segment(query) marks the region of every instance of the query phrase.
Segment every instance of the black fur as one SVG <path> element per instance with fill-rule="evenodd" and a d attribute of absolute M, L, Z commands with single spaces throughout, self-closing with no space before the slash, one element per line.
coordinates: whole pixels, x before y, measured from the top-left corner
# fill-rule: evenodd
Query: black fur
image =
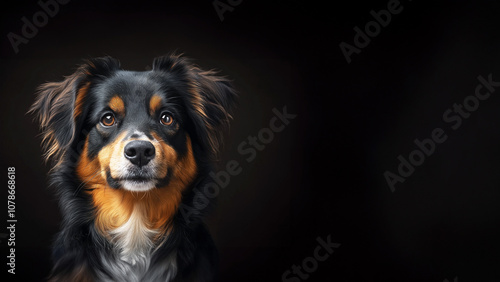
<path fill-rule="evenodd" d="M 201 220 L 205 211 L 193 203 L 193 188 L 197 186 L 201 187 L 209 181 L 207 175 L 213 168 L 213 163 L 222 140 L 221 132 L 228 126 L 231 111 L 235 98 L 235 93 L 228 80 L 210 71 L 204 71 L 195 66 L 187 59 L 177 55 L 168 55 L 154 60 L 152 70 L 143 72 L 130 72 L 121 70 L 119 62 L 109 57 L 91 59 L 79 67 L 76 72 L 61 82 L 44 84 L 40 87 L 38 96 L 31 110 L 38 118 L 41 127 L 46 160 L 52 160 L 51 185 L 56 191 L 63 219 L 61 229 L 54 244 L 53 253 L 54 266 L 50 276 L 51 281 L 68 281 L 77 277 L 82 281 L 96 281 L 96 273 L 107 274 L 113 280 L 109 271 L 100 263 L 100 257 L 112 255 L 110 242 L 97 231 L 94 225 L 95 211 L 89 194 L 85 192 L 85 184 L 76 176 L 75 169 L 87 137 L 89 138 L 88 155 L 96 155 L 109 138 L 116 133 L 100 134 L 95 130 L 95 124 L 99 122 L 99 108 L 106 97 L 102 97 L 101 90 L 107 87 L 115 90 L 128 91 L 149 91 L 136 86 L 132 77 L 140 77 L 149 81 L 171 95 L 175 96 L 175 110 L 182 121 L 181 130 L 187 132 L 192 139 L 192 146 L 198 169 L 196 180 L 184 192 L 181 205 L 190 207 L 190 218 L 178 211 L 172 220 L 173 231 L 152 257 L 150 269 L 159 268 L 166 258 L 175 250 L 177 255 L 178 273 L 173 281 L 214 281 L 217 265 L 216 250 L 210 235 Z M 185 150 L 183 140 L 167 136 L 166 138 L 181 156 Z M 77 100 L 78 92 L 86 87 L 87 93 L 82 100 Z M 78 115 L 74 112 L 79 102 Z M 117 74 L 124 78 L 116 80 Z"/>

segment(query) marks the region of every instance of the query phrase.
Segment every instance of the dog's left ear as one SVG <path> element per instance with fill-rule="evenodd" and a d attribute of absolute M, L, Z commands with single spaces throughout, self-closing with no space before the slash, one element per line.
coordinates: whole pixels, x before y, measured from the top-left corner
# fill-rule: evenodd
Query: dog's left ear
<path fill-rule="evenodd" d="M 219 76 L 213 71 L 204 71 L 194 67 L 191 71 L 194 78 L 192 82 L 194 88 L 190 91 L 194 108 L 200 121 L 204 123 L 206 132 L 202 133 L 206 140 L 208 149 L 212 156 L 215 157 L 223 140 L 223 131 L 229 127 L 230 118 L 232 120 L 232 113 L 235 103 L 236 93 L 230 81 L 224 77 Z"/>
<path fill-rule="evenodd" d="M 44 156 L 46 161 L 51 159 L 58 163 L 62 158 L 74 140 L 77 128 L 77 123 L 83 121 L 84 117 L 84 106 L 87 94 L 92 84 L 102 78 L 110 75 L 119 68 L 119 62 L 113 58 L 107 57 L 103 57 L 89 60 L 85 63 L 79 66 L 77 70 L 71 75 L 59 82 L 49 82 L 42 85 L 38 88 L 38 94 L 34 103 L 28 113 L 34 113 L 38 119 L 42 131 Z"/>

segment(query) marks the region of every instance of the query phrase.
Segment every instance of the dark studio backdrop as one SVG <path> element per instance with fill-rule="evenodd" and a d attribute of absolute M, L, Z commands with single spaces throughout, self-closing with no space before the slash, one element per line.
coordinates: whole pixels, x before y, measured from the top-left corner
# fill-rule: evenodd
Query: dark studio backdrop
<path fill-rule="evenodd" d="M 500 91 L 496 83 L 500 78 L 500 5 L 494 1 L 428 2 L 414 0 L 353 2 L 269 1 L 69 1 L 44 20 L 40 4 L 34 0 L 12 2 L 2 8 L 0 75 L 1 165 L 4 181 L 0 195 L 1 222 L 0 237 L 1 276 L 13 281 L 42 281 L 50 270 L 50 246 L 61 219 L 54 196 L 47 188 L 47 167 L 41 160 L 39 129 L 27 112 L 33 100 L 36 87 L 47 81 L 59 81 L 86 58 L 109 55 L 119 59 L 124 69 L 147 70 L 155 57 L 176 50 L 192 58 L 201 68 L 219 70 L 231 79 L 239 92 L 239 103 L 219 161 L 220 170 L 232 159 L 240 164 L 241 170 L 217 196 L 217 206 L 206 220 L 220 253 L 220 281 L 497 281 L 500 277 Z M 15 167 L 15 275 L 8 273 L 9 240 L 8 167 Z M 12 32 L 22 37 L 25 16 L 30 23 L 38 12 L 39 28 L 14 49 L 7 35 Z M 238 146 L 260 132 L 266 143 L 249 162 L 250 155 L 238 153 Z M 269 121 L 285 108 L 289 114 L 297 115 L 281 131 L 269 136 Z M 222 21 L 213 3 L 225 10 Z"/>

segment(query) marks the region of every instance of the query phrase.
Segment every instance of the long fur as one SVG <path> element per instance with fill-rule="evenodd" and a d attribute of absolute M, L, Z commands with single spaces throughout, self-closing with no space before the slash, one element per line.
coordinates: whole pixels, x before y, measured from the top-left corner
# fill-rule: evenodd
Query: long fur
<path fill-rule="evenodd" d="M 179 210 L 164 222 L 169 225 L 160 233 L 144 226 L 139 212 L 132 214 L 127 222 L 106 236 L 96 227 L 96 207 L 88 190 L 92 180 L 84 181 L 76 176 L 76 168 L 81 160 L 93 127 L 94 117 L 89 115 L 97 100 L 89 93 L 97 93 L 100 86 L 121 70 L 119 62 L 113 58 L 105 57 L 88 60 L 62 81 L 43 84 L 38 90 L 38 94 L 30 112 L 36 115 L 42 132 L 44 159 L 51 162 L 50 184 L 55 189 L 63 219 L 61 226 L 53 247 L 54 266 L 50 275 L 50 281 L 213 281 L 216 276 L 217 259 L 216 250 L 210 235 L 201 220 L 206 210 L 192 204 L 194 187 L 208 184 L 207 174 L 211 171 L 222 141 L 222 132 L 228 126 L 235 97 L 235 93 L 229 81 L 212 71 L 204 71 L 182 56 L 172 54 L 154 59 L 150 76 L 160 81 L 166 77 L 176 85 L 161 84 L 166 89 L 175 88 L 179 95 L 187 118 L 186 127 L 192 142 L 192 149 L 196 160 L 197 172 L 195 179 L 184 187 L 180 206 L 186 205 L 191 207 L 193 216 L 187 220 Z M 122 256 L 134 262 L 124 266 L 116 262 L 123 261 Z M 137 242 L 129 243 L 127 237 L 143 238 Z M 135 269 L 129 265 L 140 267 Z"/>

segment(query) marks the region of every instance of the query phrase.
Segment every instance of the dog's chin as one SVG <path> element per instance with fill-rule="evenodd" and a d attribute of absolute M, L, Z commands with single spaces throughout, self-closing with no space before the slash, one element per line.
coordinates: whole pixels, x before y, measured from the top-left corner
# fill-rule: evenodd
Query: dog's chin
<path fill-rule="evenodd" d="M 156 184 L 156 180 L 121 180 L 120 183 L 122 188 L 129 191 L 138 192 L 145 192 L 155 188 Z"/>

